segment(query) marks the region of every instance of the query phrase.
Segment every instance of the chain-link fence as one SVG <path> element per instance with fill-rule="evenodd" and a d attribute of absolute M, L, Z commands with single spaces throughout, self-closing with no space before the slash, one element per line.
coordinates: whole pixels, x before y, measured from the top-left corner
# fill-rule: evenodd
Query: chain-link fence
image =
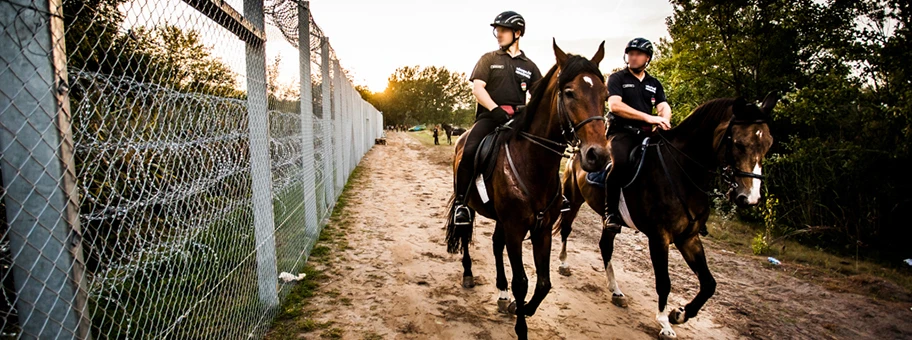
<path fill-rule="evenodd" d="M 281 279 L 299 272 L 353 169 L 382 133 L 382 115 L 360 97 L 310 13 L 306 0 L 0 0 L 0 179 L 3 185 L 0 194 L 0 259 L 2 338 L 261 338 L 293 282 Z"/>

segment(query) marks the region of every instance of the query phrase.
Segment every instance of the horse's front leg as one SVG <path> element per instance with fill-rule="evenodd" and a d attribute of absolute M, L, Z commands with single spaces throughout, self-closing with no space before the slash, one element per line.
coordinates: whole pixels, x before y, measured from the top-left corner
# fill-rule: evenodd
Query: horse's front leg
<path fill-rule="evenodd" d="M 600 249 L 603 260 L 603 267 L 605 271 L 608 282 L 608 287 L 612 294 L 612 303 L 619 307 L 626 308 L 628 307 L 628 300 L 619 287 L 615 275 L 612 263 L 613 247 L 615 238 L 618 233 L 618 230 L 603 228 L 601 238 L 599 244 Z"/>
<path fill-rule="evenodd" d="M 681 324 L 696 316 L 699 311 L 707 301 L 715 293 L 716 282 L 709 270 L 706 260 L 703 246 L 699 236 L 694 235 L 690 238 L 676 242 L 675 245 L 680 251 L 685 261 L 698 277 L 700 285 L 699 291 L 692 301 L 684 307 L 672 310 L 669 316 L 670 322 L 674 324 Z"/>
<path fill-rule="evenodd" d="M 532 240 L 533 244 L 533 255 L 535 264 L 537 279 L 537 283 L 532 297 L 527 307 L 525 314 L 528 316 L 532 316 L 540 305 L 551 289 L 550 274 L 550 259 L 552 234 L 549 228 L 540 227 L 540 230 L 533 232 Z"/>

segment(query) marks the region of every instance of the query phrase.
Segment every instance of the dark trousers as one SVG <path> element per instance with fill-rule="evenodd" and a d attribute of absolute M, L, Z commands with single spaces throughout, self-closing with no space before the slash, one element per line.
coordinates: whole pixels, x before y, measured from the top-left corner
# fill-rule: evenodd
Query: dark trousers
<path fill-rule="evenodd" d="M 472 177 L 474 173 L 474 162 L 477 149 L 482 139 L 487 135 L 492 132 L 500 125 L 506 122 L 510 118 L 504 115 L 499 117 L 489 112 L 480 114 L 476 119 L 476 122 L 470 130 L 465 142 L 463 150 L 462 159 L 457 170 L 456 179 L 454 185 L 457 198 L 466 195 L 471 185 L 474 181 Z"/>
<path fill-rule="evenodd" d="M 610 214 L 617 214 L 619 218 L 619 203 L 621 188 L 628 183 L 633 175 L 633 171 L 630 160 L 630 154 L 642 141 L 644 136 L 623 128 L 609 129 L 608 137 L 612 167 L 606 178 L 606 204 L 605 209 L 606 216 Z"/>

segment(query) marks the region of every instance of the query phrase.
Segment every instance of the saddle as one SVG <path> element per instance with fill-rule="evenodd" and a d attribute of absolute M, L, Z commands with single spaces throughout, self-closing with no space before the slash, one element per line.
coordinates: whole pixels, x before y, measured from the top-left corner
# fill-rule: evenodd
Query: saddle
<path fill-rule="evenodd" d="M 501 148 L 497 147 L 501 129 L 497 128 L 483 138 L 478 147 L 474 156 L 475 175 L 476 179 L 479 174 L 486 179 L 490 178 L 493 173 L 496 164 L 496 160 L 499 154 Z M 509 121 L 503 125 L 509 125 Z"/>

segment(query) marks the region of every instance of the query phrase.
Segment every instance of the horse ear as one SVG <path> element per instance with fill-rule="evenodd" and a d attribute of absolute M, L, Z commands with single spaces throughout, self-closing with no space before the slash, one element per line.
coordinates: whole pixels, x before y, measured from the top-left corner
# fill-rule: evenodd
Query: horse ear
<path fill-rule="evenodd" d="M 745 107 L 747 106 L 747 102 L 744 98 L 739 96 L 740 97 L 737 97 L 732 105 L 732 111 L 733 115 L 737 116 L 741 113 L 744 112 Z"/>
<path fill-rule="evenodd" d="M 605 41 L 603 40 L 600 45 L 595 55 L 592 57 L 591 62 L 598 66 L 599 64 L 602 60 L 604 56 L 604 49 Z"/>
<path fill-rule="evenodd" d="M 773 92 L 768 93 L 764 99 L 761 104 L 761 110 L 767 115 L 771 115 L 772 111 L 778 102 L 780 98 L 777 92 L 773 91 Z"/>
<path fill-rule="evenodd" d="M 557 39 L 553 38 L 553 47 L 555 54 L 556 59 L 558 66 L 564 65 L 564 64 L 568 59 L 568 57 L 566 53 L 560 49 L 558 45 L 556 44 L 556 40 Z"/>

